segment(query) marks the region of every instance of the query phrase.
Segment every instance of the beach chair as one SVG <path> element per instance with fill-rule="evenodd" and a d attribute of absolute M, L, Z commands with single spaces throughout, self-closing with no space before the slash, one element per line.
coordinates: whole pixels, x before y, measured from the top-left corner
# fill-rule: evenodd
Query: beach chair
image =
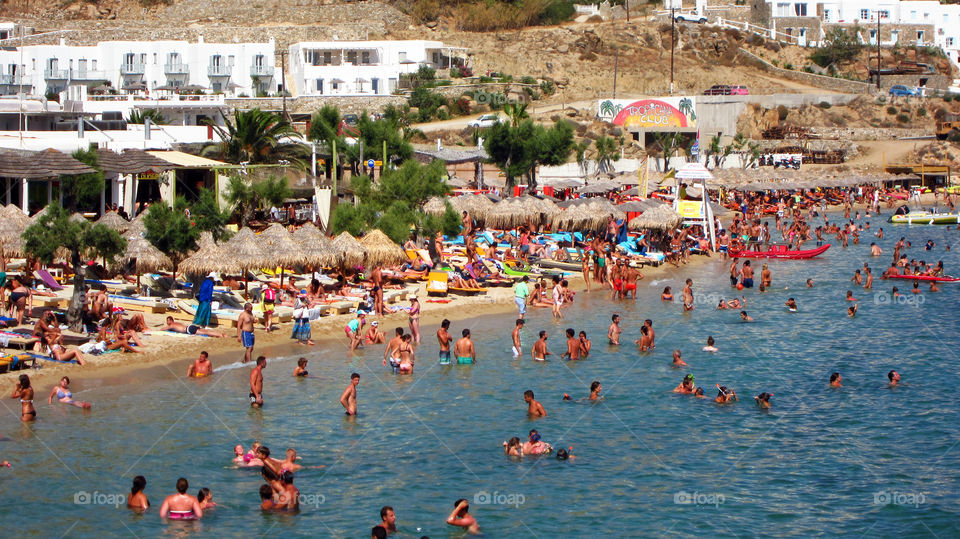
<path fill-rule="evenodd" d="M 448 292 L 448 276 L 446 272 L 430 272 L 426 289 L 427 295 L 435 295 L 446 296 Z"/>
<path fill-rule="evenodd" d="M 38 270 L 34 272 L 34 276 L 41 281 L 48 287 L 53 291 L 63 290 L 64 287 L 58 283 L 50 273 L 46 270 Z"/>

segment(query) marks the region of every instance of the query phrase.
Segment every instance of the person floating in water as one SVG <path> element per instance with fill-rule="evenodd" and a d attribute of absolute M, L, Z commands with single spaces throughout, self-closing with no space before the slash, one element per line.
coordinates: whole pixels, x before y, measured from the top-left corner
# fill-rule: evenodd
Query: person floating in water
<path fill-rule="evenodd" d="M 209 355 L 206 351 L 202 351 L 197 359 L 188 366 L 187 377 L 204 377 L 209 376 L 213 373 L 212 364 L 209 359 Z"/>
<path fill-rule="evenodd" d="M 719 350 L 715 345 L 715 341 L 712 336 L 708 336 L 707 344 L 702 350 L 706 352 L 713 353 L 717 352 Z"/>
<path fill-rule="evenodd" d="M 768 409 L 771 407 L 770 398 L 773 397 L 773 394 L 764 392 L 765 393 L 761 393 L 755 397 L 755 401 L 758 407 L 762 409 Z"/>
<path fill-rule="evenodd" d="M 203 511 L 198 500 L 193 496 L 186 493 L 189 487 L 187 479 L 181 477 L 177 480 L 176 485 L 177 493 L 169 496 L 164 500 L 160 510 L 160 516 L 164 518 L 168 518 L 176 520 L 194 520 L 203 517 Z"/>
<path fill-rule="evenodd" d="M 63 376 L 60 380 L 59 384 L 52 389 L 48 399 L 48 404 L 51 404 L 53 399 L 56 398 L 59 402 L 69 404 L 84 409 L 90 409 L 92 404 L 82 401 L 74 400 L 73 395 L 69 388 L 70 380 L 68 376 Z"/>
<path fill-rule="evenodd" d="M 527 415 L 532 418 L 546 417 L 547 413 L 541 403 L 534 398 L 534 392 L 531 390 L 526 390 L 523 395 L 525 401 L 528 405 Z"/>
<path fill-rule="evenodd" d="M 310 376 L 306 368 L 308 361 L 306 358 L 302 357 L 298 359 L 297 366 L 294 371 L 293 376 L 296 377 L 302 377 L 304 378 Z"/>
<path fill-rule="evenodd" d="M 681 350 L 677 349 L 673 351 L 673 360 L 671 366 L 675 368 L 684 367 L 689 366 L 681 359 Z"/>
<path fill-rule="evenodd" d="M 734 402 L 738 401 L 737 395 L 734 390 L 725 386 L 721 386 L 717 383 L 718 394 L 714 401 L 719 404 L 725 404 Z"/>
<path fill-rule="evenodd" d="M 829 379 L 830 387 L 835 388 L 839 388 L 843 387 L 842 382 L 842 375 L 838 372 L 832 372 Z"/>
<path fill-rule="evenodd" d="M 468 534 L 475 535 L 480 533 L 478 524 L 474 517 L 469 514 L 469 505 L 466 499 L 457 499 L 454 504 L 454 509 L 446 519 L 446 523 L 452 526 L 456 526 L 464 529 Z"/>
<path fill-rule="evenodd" d="M 789 312 L 795 313 L 798 309 L 797 304 L 794 298 L 790 297 L 785 303 L 785 304 Z"/>
<path fill-rule="evenodd" d="M 893 388 L 898 386 L 900 380 L 900 376 L 898 372 L 894 370 L 888 371 L 888 378 L 889 382 L 888 387 Z"/>
<path fill-rule="evenodd" d="M 673 389 L 673 392 L 683 394 L 692 394 L 695 388 L 694 385 L 694 374 L 687 374 L 683 379 L 680 385 Z"/>

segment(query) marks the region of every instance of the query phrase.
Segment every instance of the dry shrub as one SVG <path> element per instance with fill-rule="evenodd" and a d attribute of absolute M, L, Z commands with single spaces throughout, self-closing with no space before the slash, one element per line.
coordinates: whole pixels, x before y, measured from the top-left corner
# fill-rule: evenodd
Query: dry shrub
<path fill-rule="evenodd" d="M 536 22 L 538 18 L 547 8 L 551 4 L 551 0 L 526 0 L 520 5 L 514 5 L 496 2 L 480 2 L 459 5 L 456 11 L 456 21 L 459 29 L 469 31 L 490 31 L 522 28 Z"/>

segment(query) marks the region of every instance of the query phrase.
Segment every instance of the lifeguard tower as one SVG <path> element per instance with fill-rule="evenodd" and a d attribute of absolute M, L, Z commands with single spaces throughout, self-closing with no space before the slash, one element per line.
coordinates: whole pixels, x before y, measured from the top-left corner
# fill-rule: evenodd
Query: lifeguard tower
<path fill-rule="evenodd" d="M 696 162 L 684 165 L 676 172 L 675 177 L 677 179 L 676 196 L 674 200 L 674 209 L 683 219 L 683 225 L 700 225 L 709 235 L 710 243 L 713 249 L 717 250 L 714 216 L 709 203 L 709 194 L 707 188 L 707 181 L 713 178 L 712 174 L 701 164 Z M 681 200 L 680 191 L 680 181 L 689 186 L 700 187 L 702 191 L 701 200 Z"/>

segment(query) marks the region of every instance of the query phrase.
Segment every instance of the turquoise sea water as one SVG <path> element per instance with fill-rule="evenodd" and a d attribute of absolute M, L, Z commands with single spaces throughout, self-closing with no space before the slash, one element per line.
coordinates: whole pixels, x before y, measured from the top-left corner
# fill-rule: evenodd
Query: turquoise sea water
<path fill-rule="evenodd" d="M 899 304 L 890 302 L 891 283 L 877 279 L 873 291 L 858 290 L 848 280 L 866 260 L 878 276 L 890 263 L 893 243 L 903 234 L 914 243 L 908 256 L 944 262 L 949 273 L 960 274 L 960 257 L 943 246 L 960 242 L 960 233 L 940 227 L 895 227 L 883 222 L 887 235 L 882 258 L 869 257 L 869 241 L 842 250 L 835 245 L 819 260 L 770 262 L 775 286 L 770 292 L 744 291 L 754 323 L 740 323 L 737 312 L 712 310 L 720 296 L 731 298 L 726 263 L 711 262 L 683 270 L 668 282 L 642 281 L 639 299 L 611 303 L 603 293 L 580 294 L 562 322 L 552 322 L 548 308 L 531 314 L 524 334 L 525 358 L 511 360 L 509 337 L 513 316 L 479 317 L 452 324 L 453 333 L 470 326 L 480 355 L 476 366 L 438 366 L 432 327 L 425 327 L 415 375 L 399 378 L 381 367 L 382 347 L 367 348 L 362 357 L 349 358 L 337 330 L 334 343 L 311 350 L 309 370 L 320 379 L 293 380 L 294 356 L 272 359 L 265 372 L 265 409 L 253 412 L 247 405 L 247 368 L 225 369 L 209 380 L 185 381 L 181 366 L 138 373 L 132 384 L 74 384 L 77 397 L 94 402 L 93 413 L 46 403 L 47 384 L 37 388 L 39 421 L 30 426 L 19 425 L 19 403 L 6 398 L 0 420 L 0 457 L 15 465 L 0 471 L 0 493 L 9 532 L 50 536 L 311 536 L 368 537 L 382 504 L 395 507 L 402 537 L 461 535 L 443 522 L 457 498 L 467 498 L 484 534 L 491 537 L 700 536 L 959 536 L 958 338 L 957 283 Z M 262 440 L 277 456 L 292 445 L 308 468 L 295 477 L 305 503 L 299 515 L 262 515 L 257 509 L 258 471 L 231 466 L 232 446 Z M 191 493 L 208 486 L 221 506 L 200 522 L 165 524 L 156 513 L 180 475 L 189 479 Z M 538 330 L 547 329 L 551 351 L 560 355 L 565 327 L 588 331 L 594 351 L 586 361 L 533 363 L 527 355 Z M 534 428 L 557 447 L 573 447 L 574 461 L 560 462 L 551 457 L 505 458 L 500 442 Z M 147 476 L 151 511 L 143 516 L 113 506 L 137 474 Z M 690 315 L 658 299 L 663 286 L 671 285 L 678 297 L 685 277 L 693 277 L 698 307 Z M 361 373 L 358 419 L 346 419 L 337 401 L 352 371 Z M 657 350 L 641 355 L 632 345 L 644 317 L 655 321 Z M 710 398 L 699 400 L 670 393 L 688 371 Z M 526 418 L 522 392 L 531 388 L 550 415 L 534 422 Z M 623 315 L 624 345 L 609 347 L 604 337 L 612 311 Z M 606 400 L 596 404 L 560 401 L 563 393 L 585 398 L 591 381 L 600 380 Z M 742 401 L 723 408 L 712 403 L 717 383 L 734 388 Z M 850 288 L 861 302 L 857 318 L 847 318 L 844 292 Z M 774 393 L 772 410 L 758 411 L 752 396 L 764 391 Z M 886 374 L 892 368 L 902 373 L 902 388 L 887 389 Z M 691 367 L 678 371 L 668 365 L 675 347 Z M 843 373 L 845 389 L 827 388 L 830 372 Z M 710 334 L 721 351 L 711 355 L 700 351 Z M 789 296 L 797 299 L 800 311 L 791 315 L 782 304 Z M 928 237 L 938 242 L 933 253 L 921 250 Z M 905 292 L 910 282 L 895 283 Z"/>

